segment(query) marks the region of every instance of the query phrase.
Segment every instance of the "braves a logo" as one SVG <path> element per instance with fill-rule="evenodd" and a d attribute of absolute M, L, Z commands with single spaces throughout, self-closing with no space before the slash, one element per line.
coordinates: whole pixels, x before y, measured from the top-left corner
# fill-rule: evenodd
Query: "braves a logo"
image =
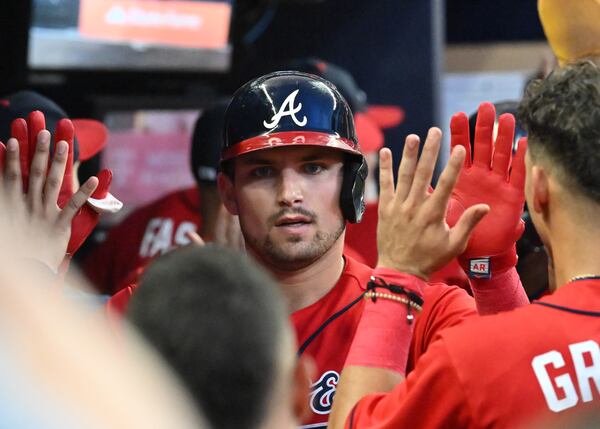
<path fill-rule="evenodd" d="M 331 411 L 332 403 L 338 381 L 340 376 L 336 371 L 326 371 L 320 378 L 320 379 L 311 386 L 310 405 L 313 412 L 320 415 L 329 414 Z"/>
<path fill-rule="evenodd" d="M 276 127 L 284 116 L 291 116 L 294 123 L 300 127 L 304 127 L 307 123 L 307 119 L 305 115 L 301 121 L 296 116 L 297 112 L 298 114 L 302 108 L 302 103 L 298 103 L 295 107 L 295 99 L 300 90 L 297 89 L 287 96 L 280 108 L 278 112 L 272 117 L 270 122 L 263 121 L 263 125 L 268 129 L 272 129 Z"/>

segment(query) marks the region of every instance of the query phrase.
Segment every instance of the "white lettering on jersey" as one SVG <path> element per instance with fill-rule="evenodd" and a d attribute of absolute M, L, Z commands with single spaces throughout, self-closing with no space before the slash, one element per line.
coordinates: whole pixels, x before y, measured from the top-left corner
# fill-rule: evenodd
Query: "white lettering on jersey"
<path fill-rule="evenodd" d="M 271 122 L 263 121 L 263 125 L 268 129 L 272 129 L 276 127 L 284 116 L 291 116 L 294 123 L 300 127 L 304 127 L 307 123 L 307 119 L 305 115 L 301 121 L 296 117 L 296 113 L 299 113 L 302 108 L 302 103 L 300 103 L 296 106 L 294 106 L 296 96 L 299 92 L 298 88 L 290 94 L 288 96 L 284 101 L 279 110 L 276 114 L 272 117 Z"/>
<path fill-rule="evenodd" d="M 163 219 L 159 218 L 153 218 L 148 222 L 142 241 L 140 248 L 140 257 L 150 257 L 150 246 L 152 245 L 154 237 L 158 229 L 160 229 Z"/>
<path fill-rule="evenodd" d="M 141 244 L 139 254 L 141 258 L 153 257 L 159 254 L 163 254 L 169 251 L 174 247 L 188 245 L 190 241 L 186 234 L 189 231 L 196 231 L 196 225 L 191 222 L 183 222 L 177 226 L 176 232 L 173 232 L 174 226 L 173 220 L 169 218 L 153 218 L 148 223 Z"/>
<path fill-rule="evenodd" d="M 158 254 L 163 254 L 167 252 L 171 247 L 173 234 L 173 223 L 172 219 L 164 219 L 158 231 L 152 240 L 152 244 L 149 252 L 149 256 L 154 256 Z"/>
<path fill-rule="evenodd" d="M 591 382 L 593 381 L 597 392 L 600 392 L 600 347 L 594 340 L 586 341 L 569 345 L 569 348 L 575 371 L 575 378 L 567 372 L 551 379 L 546 368 L 550 365 L 557 370 L 565 366 L 565 359 L 559 351 L 553 350 L 533 358 L 531 364 L 550 410 L 557 413 L 573 407 L 579 402 L 579 397 L 575 388 L 574 378 L 576 380 L 583 403 L 592 400 Z M 590 365 L 586 364 L 585 356 L 589 357 Z"/>
<path fill-rule="evenodd" d="M 592 401 L 591 383 L 593 379 L 597 392 L 600 391 L 600 348 L 595 341 L 590 340 L 583 342 L 570 345 L 569 347 L 573 360 L 582 401 L 588 402 Z M 583 356 L 587 354 L 591 359 L 591 364 L 587 367 Z"/>

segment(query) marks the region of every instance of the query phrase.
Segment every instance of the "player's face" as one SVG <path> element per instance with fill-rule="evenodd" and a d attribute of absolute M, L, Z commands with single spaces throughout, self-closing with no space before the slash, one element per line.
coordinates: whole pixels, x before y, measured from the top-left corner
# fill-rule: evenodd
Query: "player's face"
<path fill-rule="evenodd" d="M 333 246 L 342 235 L 345 225 L 340 206 L 340 195 L 343 173 L 343 155 L 338 151 L 320 147 L 300 146 L 273 149 L 254 152 L 235 159 L 234 182 L 224 187 L 220 186 L 225 203 L 229 210 L 239 215 L 240 223 L 248 250 L 265 262 L 282 270 L 296 270 L 309 265 L 319 258 Z"/>

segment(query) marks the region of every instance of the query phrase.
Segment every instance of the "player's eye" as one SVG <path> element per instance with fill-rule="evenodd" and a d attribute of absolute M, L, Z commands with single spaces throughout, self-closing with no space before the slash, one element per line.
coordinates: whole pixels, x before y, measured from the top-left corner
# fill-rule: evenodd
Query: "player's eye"
<path fill-rule="evenodd" d="M 274 174 L 274 170 L 272 167 L 266 166 L 262 166 L 260 167 L 254 168 L 251 173 L 253 177 L 262 178 L 270 177 Z"/>
<path fill-rule="evenodd" d="M 326 168 L 322 165 L 317 163 L 308 163 L 303 166 L 304 171 L 309 174 L 314 175 L 320 173 Z"/>

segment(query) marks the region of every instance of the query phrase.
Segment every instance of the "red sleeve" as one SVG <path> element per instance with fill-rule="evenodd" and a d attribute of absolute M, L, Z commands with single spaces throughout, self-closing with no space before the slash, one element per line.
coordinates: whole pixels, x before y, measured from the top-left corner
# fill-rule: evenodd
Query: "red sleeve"
<path fill-rule="evenodd" d="M 444 342 L 442 339 L 431 346 L 430 350 L 424 355 L 413 372 L 390 392 L 386 394 L 375 394 L 369 395 L 360 400 L 350 414 L 346 422 L 346 429 L 373 429 L 420 428 L 443 427 L 447 428 L 460 427 L 468 427 L 471 420 L 471 415 L 467 398 Z"/>
<path fill-rule="evenodd" d="M 424 301 L 423 310 L 419 316 L 415 327 L 407 368 L 407 373 L 411 371 L 415 366 L 417 361 L 427 350 L 432 342 L 437 339 L 440 332 L 449 327 L 455 326 L 461 323 L 465 320 L 478 314 L 475 304 L 474 299 L 470 296 L 461 288 L 454 286 L 448 286 L 444 284 L 431 284 L 424 289 Z"/>

